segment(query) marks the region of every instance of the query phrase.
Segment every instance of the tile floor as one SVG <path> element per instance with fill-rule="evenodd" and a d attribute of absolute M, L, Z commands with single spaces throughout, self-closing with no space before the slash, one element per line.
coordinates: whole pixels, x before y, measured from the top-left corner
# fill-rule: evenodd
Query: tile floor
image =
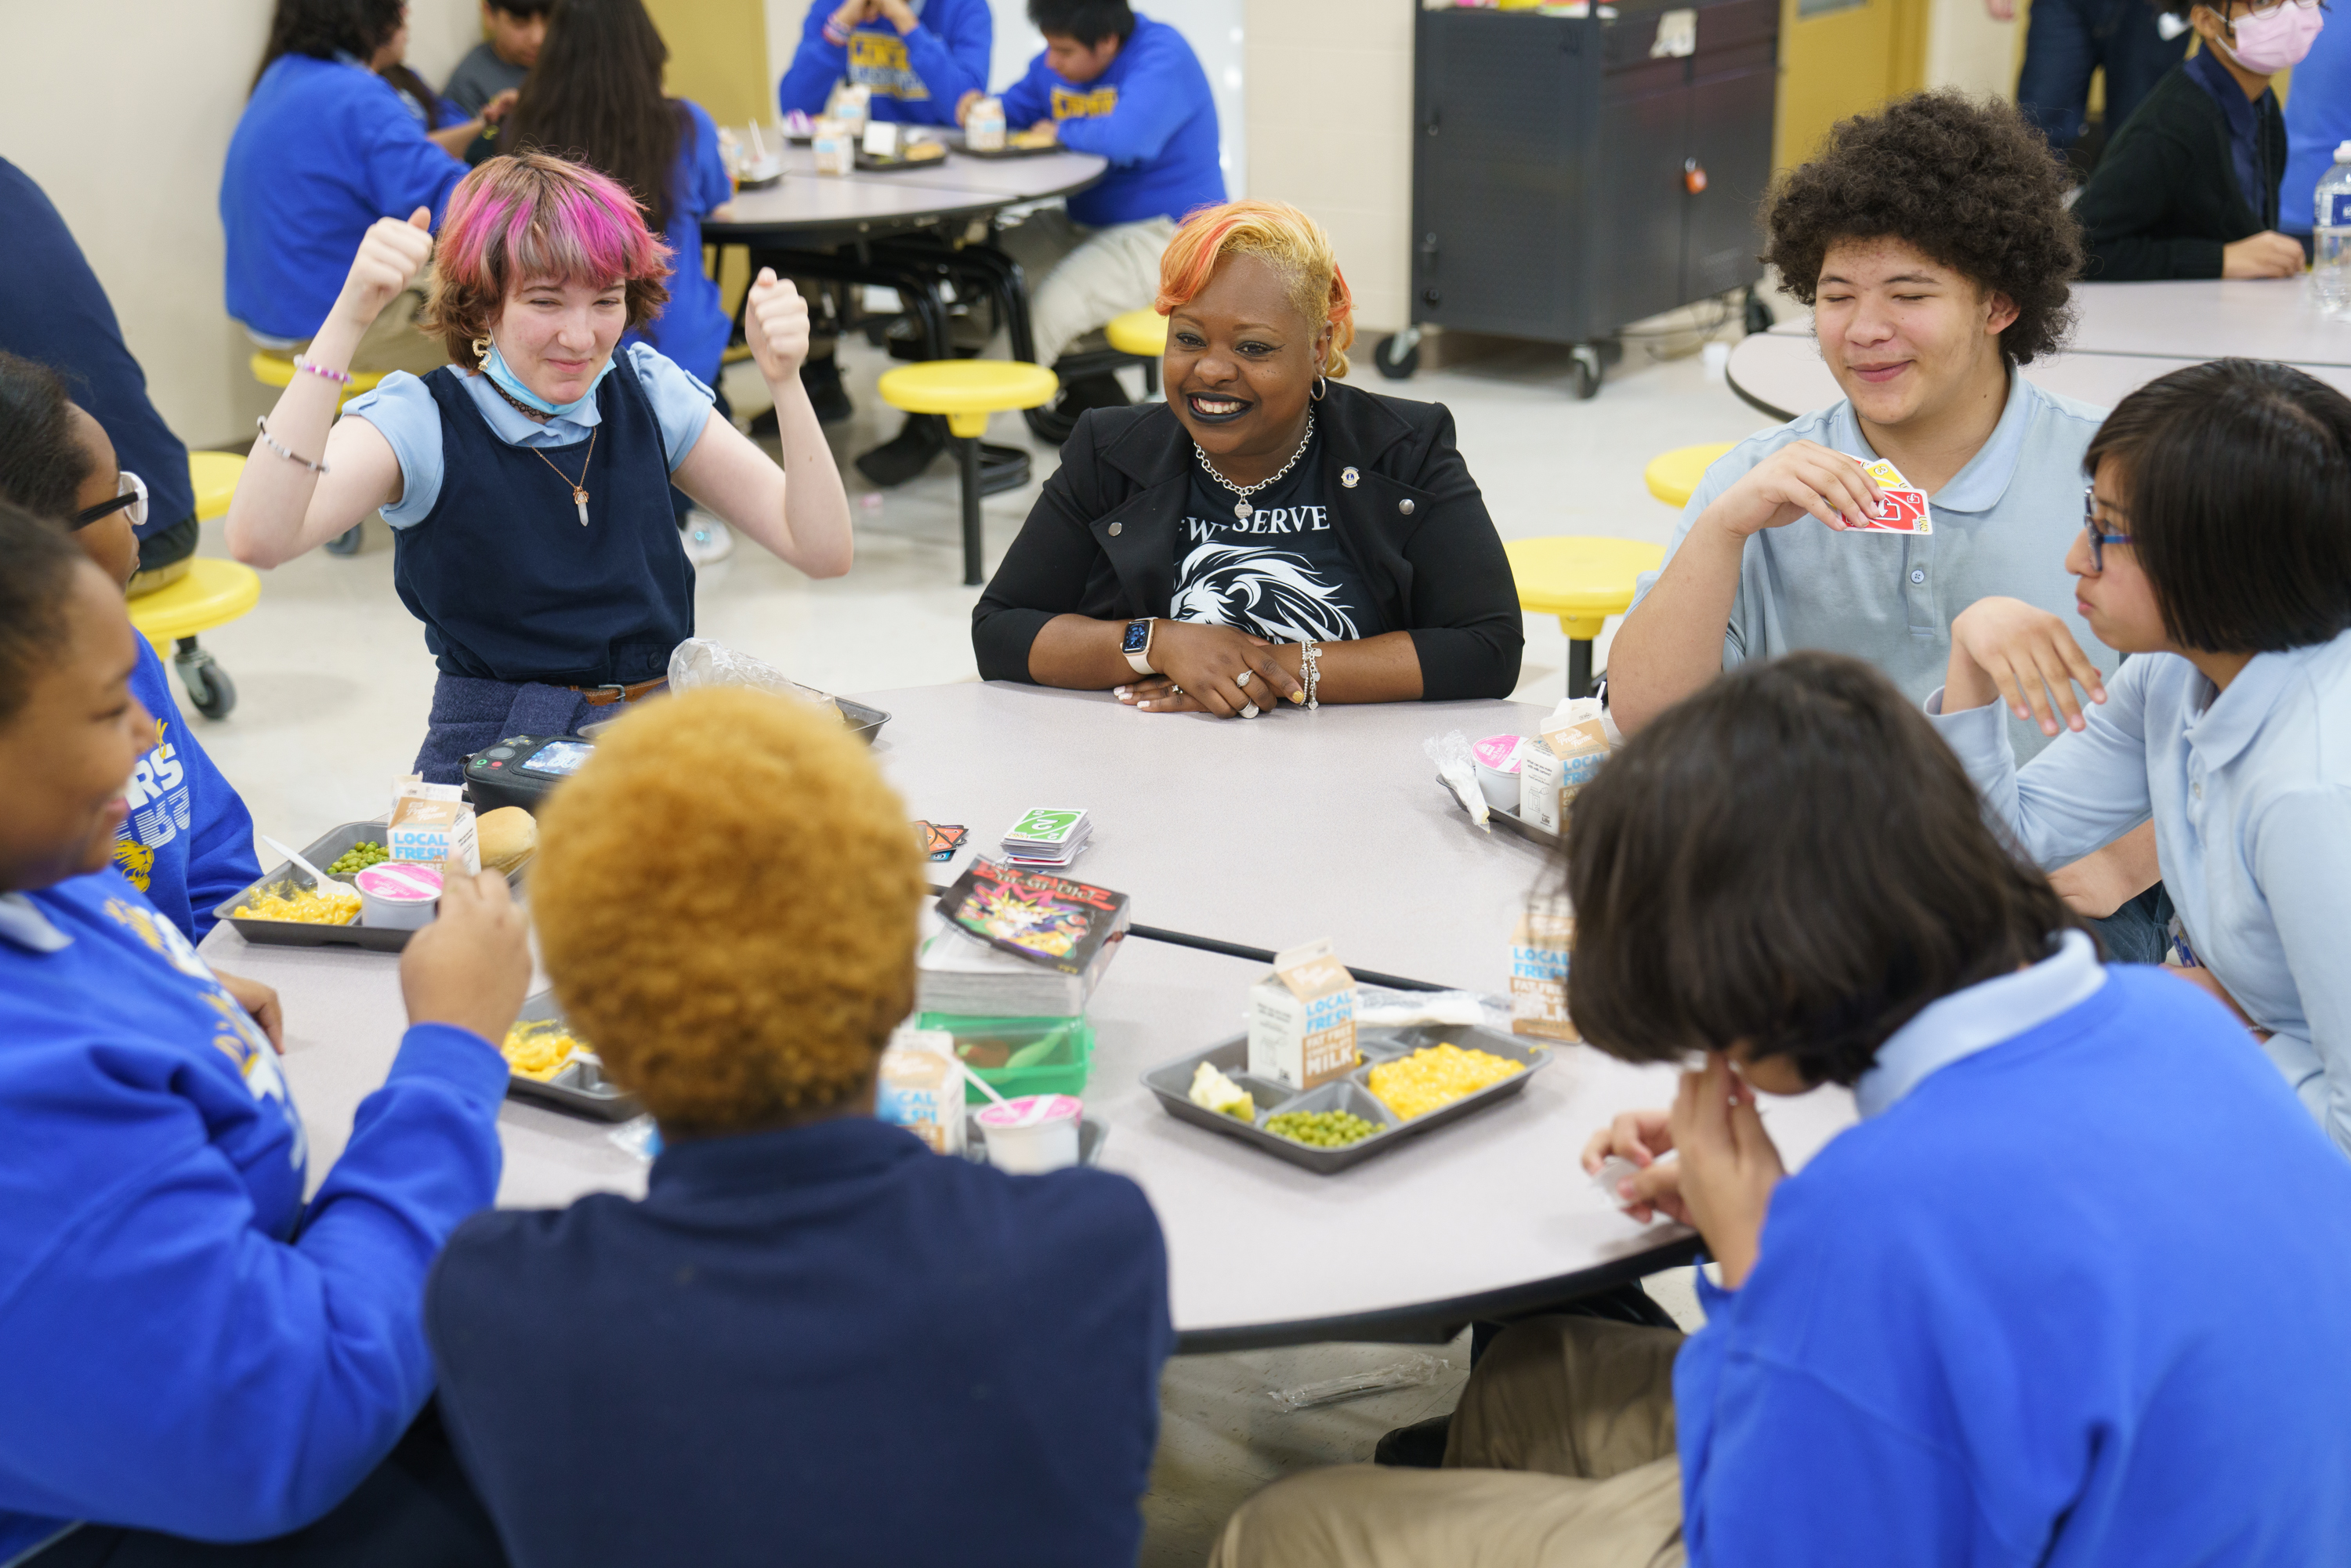
<path fill-rule="evenodd" d="M 389 530 L 371 523 L 363 554 L 344 559 L 316 552 L 266 574 L 262 602 L 249 617 L 204 637 L 241 693 L 238 709 L 225 722 L 194 721 L 205 746 L 247 800 L 262 831 L 300 843 L 328 826 L 382 810 L 385 780 L 411 767 L 429 700 L 434 671 L 416 624 L 392 594 Z M 748 547 L 700 576 L 698 630 L 765 659 L 814 686 L 849 693 L 976 678 L 967 625 L 977 591 L 958 584 L 957 480 L 945 458 L 916 481 L 887 493 L 873 491 L 848 463 L 900 423 L 872 394 L 883 357 L 852 340 L 842 360 L 858 415 L 831 432 L 858 512 L 859 563 L 845 579 L 814 583 Z M 1666 540 L 1676 514 L 1646 493 L 1641 470 L 1648 456 L 1674 445 L 1739 439 L 1765 423 L 1704 368 L 1691 336 L 1667 340 L 1682 357 L 1657 361 L 1635 340 L 1594 401 L 1574 401 L 1565 351 L 1526 345 L 1399 384 L 1378 381 L 1360 344 L 1358 377 L 1373 389 L 1447 403 L 1456 417 L 1459 445 L 1505 538 L 1568 532 Z M 1417 1353 L 1412 1346 L 1321 1345 L 1177 1360 L 1163 1379 L 1164 1431 L 1147 1512 L 1146 1568 L 1199 1563 L 1229 1509 L 1265 1481 L 1310 1465 L 1365 1459 L 1382 1431 L 1450 1407 L 1468 1366 L 1467 1336 L 1449 1348 L 1419 1347 L 1449 1362 L 1435 1381 L 1293 1415 L 1275 1405 L 1273 1390 L 1395 1364 Z M 998 416 L 988 438 L 1029 446 L 1037 455 L 1033 484 L 985 502 L 989 564 L 1009 545 L 1053 461 L 1014 416 Z M 1520 697 L 1549 702 L 1561 693 L 1565 650 L 1555 620 L 1530 616 Z M 1651 1290 L 1688 1324 L 1698 1320 L 1686 1270 L 1652 1281 Z M 730 372 L 729 392 L 741 412 L 764 406 L 765 392 L 747 365 Z M 206 527 L 204 553 L 225 554 L 215 523 Z"/>

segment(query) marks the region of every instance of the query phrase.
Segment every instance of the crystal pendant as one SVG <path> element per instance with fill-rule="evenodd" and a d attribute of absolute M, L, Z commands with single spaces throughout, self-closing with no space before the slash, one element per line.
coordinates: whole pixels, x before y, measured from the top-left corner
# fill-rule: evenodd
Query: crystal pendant
<path fill-rule="evenodd" d="M 585 528 L 589 525 L 588 503 L 589 494 L 585 488 L 574 487 L 573 497 L 577 509 L 580 525 Z"/>

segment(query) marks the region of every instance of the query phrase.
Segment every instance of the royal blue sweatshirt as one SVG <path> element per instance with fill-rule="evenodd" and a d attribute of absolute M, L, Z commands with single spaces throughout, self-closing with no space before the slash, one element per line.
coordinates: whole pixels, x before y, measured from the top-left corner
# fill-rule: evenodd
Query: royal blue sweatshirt
<path fill-rule="evenodd" d="M 254 848 L 254 825 L 248 810 L 204 750 L 175 703 L 170 675 L 151 645 L 141 637 L 139 662 L 131 677 L 130 690 L 157 723 L 158 744 L 138 762 L 125 794 L 131 813 L 118 833 L 113 857 L 117 869 L 193 943 L 200 943 L 217 922 L 214 911 L 219 903 L 258 880 L 260 872 Z"/>
<path fill-rule="evenodd" d="M 732 198 L 735 190 L 718 145 L 716 126 L 706 110 L 689 99 L 672 100 L 682 120 L 680 144 L 670 186 L 671 214 L 664 237 L 673 249 L 669 299 L 661 315 L 639 331 L 623 335 L 629 340 L 645 340 L 707 386 L 716 387 L 732 322 L 724 307 L 716 282 L 705 268 L 701 225 L 710 212 Z"/>
<path fill-rule="evenodd" d="M 1164 216 L 1179 221 L 1194 209 L 1225 201 L 1217 110 L 1207 77 L 1191 47 L 1176 27 L 1137 15 L 1135 27 L 1102 75 L 1084 86 L 1071 83 L 1049 68 L 1042 51 L 1031 62 L 1027 75 L 1001 96 L 1008 129 L 1021 131 L 1048 117 L 1055 121 L 1063 146 L 1108 158 L 1111 167 L 1102 182 L 1066 201 L 1073 221 L 1094 227 Z"/>
<path fill-rule="evenodd" d="M 502 1057 L 481 1037 L 444 1024 L 410 1028 L 382 1087 L 360 1104 L 350 1142 L 307 1206 L 305 1133 L 267 1040 L 178 931 L 110 869 L 0 903 L 0 1563 L 77 1521 L 143 1527 L 214 1542 L 262 1539 L 308 1524 L 339 1503 L 390 1451 L 431 1393 L 432 1367 L 420 1321 L 426 1267 L 458 1220 L 493 1201 L 501 1163 L 495 1123 L 508 1076 Z"/>
<path fill-rule="evenodd" d="M 1692 1566 L 1880 1564 L 2144 1568 L 2351 1563 L 2351 1170 L 2245 1032 L 2210 998 L 2157 969 L 2116 965 L 2086 999 L 1979 1052 L 1934 1068 L 1893 1104 L 1840 1134 L 1772 1196 L 1755 1267 L 1737 1292 L 1702 1287 L 1709 1322 L 1682 1348 L 1674 1373 L 1688 1556 Z"/>
<path fill-rule="evenodd" d="M 847 47 L 832 44 L 823 37 L 823 25 L 838 7 L 831 0 L 812 0 L 794 57 L 778 87 L 781 110 L 820 114 L 838 80 L 871 88 L 870 114 L 876 120 L 954 126 L 956 105 L 966 91 L 985 91 L 992 48 L 992 17 L 987 0 L 909 0 L 920 25 L 902 37 L 892 24 L 877 18 L 853 28 Z"/>
<path fill-rule="evenodd" d="M 1078 1568 L 1134 1563 L 1155 1437 L 1160 1368 L 1171 1347 L 1164 1242 L 1146 1199 L 1128 1179 L 1086 1168 L 1019 1177 L 931 1152 L 911 1134 L 867 1117 L 842 1117 L 789 1130 L 668 1144 L 654 1163 L 643 1201 L 593 1195 L 561 1211 L 485 1213 L 460 1228 L 432 1275 L 425 1312 L 441 1374 L 440 1409 L 516 1568 L 804 1563 L 842 1568 L 936 1563 Z"/>
<path fill-rule="evenodd" d="M 226 241 L 225 293 L 228 314 L 264 336 L 298 340 L 315 335 L 338 296 L 365 231 L 380 217 L 405 218 L 418 206 L 429 207 L 437 227 L 450 193 L 466 172 L 464 164 L 434 143 L 392 85 L 356 61 L 287 54 L 270 64 L 255 88 L 229 144 L 218 204 Z"/>

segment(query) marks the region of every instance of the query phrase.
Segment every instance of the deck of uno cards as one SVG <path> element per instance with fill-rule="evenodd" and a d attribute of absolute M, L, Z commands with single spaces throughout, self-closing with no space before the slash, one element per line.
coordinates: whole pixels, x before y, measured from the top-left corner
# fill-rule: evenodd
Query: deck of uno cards
<path fill-rule="evenodd" d="M 1925 493 L 1913 486 L 1893 464 L 1882 458 L 1865 460 L 1855 457 L 1855 461 L 1879 485 L 1885 503 L 1882 517 L 1852 519 L 1840 513 L 1848 531 L 1880 532 L 1907 535 L 1928 535 L 1932 533 L 1931 515 Z"/>
<path fill-rule="evenodd" d="M 1007 860 L 1020 866 L 1067 867 L 1083 850 L 1093 828 L 1088 811 L 1082 809 L 1030 808 L 1004 836 L 1001 848 Z"/>

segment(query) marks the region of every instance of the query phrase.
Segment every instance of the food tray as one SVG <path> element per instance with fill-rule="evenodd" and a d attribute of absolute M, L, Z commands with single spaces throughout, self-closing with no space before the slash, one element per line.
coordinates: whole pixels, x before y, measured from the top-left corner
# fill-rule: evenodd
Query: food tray
<path fill-rule="evenodd" d="M 914 160 L 902 157 L 883 158 L 868 154 L 860 149 L 855 155 L 854 167 L 857 172 L 892 172 L 921 168 L 945 169 L 948 162 L 948 155 L 943 152 L 940 157 Z"/>
<path fill-rule="evenodd" d="M 235 916 L 229 912 L 259 893 L 308 887 L 308 879 L 287 862 L 282 862 L 256 881 L 214 906 L 214 917 L 235 926 L 246 941 L 262 945 L 354 946 L 375 951 L 396 952 L 403 949 L 414 931 L 353 925 L 329 925 Z M 301 851 L 304 857 L 323 870 L 360 841 L 381 842 L 388 827 L 381 821 L 346 822 L 319 838 Z M 510 887 L 520 886 L 524 867 L 507 873 Z M 349 884 L 350 875 L 337 875 L 331 879 Z"/>
<path fill-rule="evenodd" d="M 1491 1028 L 1418 1024 L 1402 1028 L 1363 1028 L 1357 1032 L 1362 1062 L 1341 1078 L 1304 1092 L 1247 1073 L 1248 1039 L 1240 1035 L 1146 1072 L 1142 1080 L 1172 1115 L 1219 1132 L 1319 1175 L 1333 1175 L 1394 1148 L 1405 1140 L 1453 1123 L 1518 1093 L 1551 1059 L 1552 1051 Z M 1523 1062 L 1527 1070 L 1408 1121 L 1398 1117 L 1365 1086 L 1370 1067 L 1423 1048 L 1448 1042 Z M 1269 1116 L 1287 1112 L 1320 1112 L 1336 1109 L 1377 1124 L 1384 1129 L 1343 1148 L 1310 1146 L 1263 1130 Z M 1256 1116 L 1247 1123 L 1192 1103 L 1187 1094 L 1198 1062 L 1208 1061 L 1256 1098 Z"/>
<path fill-rule="evenodd" d="M 1057 141 L 1040 147 L 1021 147 L 1008 146 L 997 150 L 976 150 L 964 143 L 951 143 L 953 152 L 977 159 L 995 161 L 1044 156 L 1068 150 Z"/>
<path fill-rule="evenodd" d="M 1562 837 L 1527 821 L 1514 811 L 1492 807 L 1489 802 L 1489 821 L 1504 831 L 1548 850 L 1563 851 Z M 1437 781 L 1448 800 L 1458 805 L 1458 798 L 1441 778 Z"/>
<path fill-rule="evenodd" d="M 574 1061 L 558 1071 L 554 1078 L 544 1082 L 510 1072 L 507 1097 L 529 1101 L 600 1120 L 620 1122 L 640 1113 L 641 1104 L 604 1076 L 600 1063 Z M 528 999 L 518 1014 L 517 1022 L 532 1022 L 562 1019 L 561 1009 L 551 990 Z"/>
<path fill-rule="evenodd" d="M 1108 1135 L 1107 1125 L 1093 1117 L 1082 1116 L 1079 1134 L 1079 1166 L 1091 1167 L 1098 1164 Z M 977 1164 L 987 1164 L 985 1131 L 974 1112 L 967 1112 L 964 1158 Z"/>

